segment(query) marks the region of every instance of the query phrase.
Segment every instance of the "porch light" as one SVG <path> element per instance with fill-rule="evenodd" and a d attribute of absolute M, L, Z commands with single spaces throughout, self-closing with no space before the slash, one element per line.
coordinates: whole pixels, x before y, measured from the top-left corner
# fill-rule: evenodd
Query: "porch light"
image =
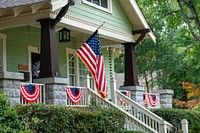
<path fill-rule="evenodd" d="M 67 42 L 71 41 L 70 38 L 70 30 L 66 28 L 64 28 L 58 31 L 59 33 L 59 42 Z"/>

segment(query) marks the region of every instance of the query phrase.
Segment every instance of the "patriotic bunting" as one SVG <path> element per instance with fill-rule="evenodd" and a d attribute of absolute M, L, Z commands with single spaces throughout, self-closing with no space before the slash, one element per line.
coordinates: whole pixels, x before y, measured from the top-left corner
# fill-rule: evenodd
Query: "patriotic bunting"
<path fill-rule="evenodd" d="M 41 89 L 40 85 L 34 85 L 28 84 L 30 85 L 20 85 L 20 93 L 23 99 L 27 102 L 31 103 L 32 102 L 36 102 L 38 99 L 40 95 L 40 89 Z"/>
<path fill-rule="evenodd" d="M 128 91 L 121 91 L 121 93 L 130 98 L 131 96 L 130 92 Z M 128 104 L 128 103 L 124 101 L 121 99 L 120 98 L 120 103 L 123 104 Z"/>
<path fill-rule="evenodd" d="M 155 107 L 157 103 L 157 96 L 154 94 L 148 94 L 149 100 L 152 107 Z"/>
<path fill-rule="evenodd" d="M 144 106 L 148 103 L 147 102 L 146 94 L 143 94 L 143 104 Z"/>
<path fill-rule="evenodd" d="M 77 104 L 81 99 L 82 97 L 82 93 L 81 89 L 77 88 L 73 87 L 75 88 L 68 88 L 67 86 L 66 91 L 66 93 L 68 97 L 73 104 Z"/>
<path fill-rule="evenodd" d="M 158 98 L 156 94 L 143 94 L 143 105 L 145 106 L 147 103 L 147 97 L 148 99 L 148 100 L 151 106 L 154 107 L 157 105 Z"/>

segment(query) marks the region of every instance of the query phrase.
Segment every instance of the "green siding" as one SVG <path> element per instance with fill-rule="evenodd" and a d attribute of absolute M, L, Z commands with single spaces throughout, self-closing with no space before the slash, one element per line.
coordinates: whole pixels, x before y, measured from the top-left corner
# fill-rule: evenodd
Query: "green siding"
<path fill-rule="evenodd" d="M 21 70 L 18 70 L 18 64 L 21 64 L 28 65 L 28 46 L 40 47 L 40 29 L 38 28 L 32 27 L 31 26 L 29 30 L 29 26 L 22 26 L 24 27 L 20 27 L 8 29 L 0 31 L 0 33 L 6 34 L 7 36 L 6 48 L 7 56 L 7 71 L 15 72 L 19 72 Z M 63 68 L 66 62 L 66 47 L 73 48 L 75 48 L 75 38 L 71 38 L 71 41 L 67 43 L 57 43 L 58 47 L 58 51 L 59 55 L 58 54 L 61 74 L 64 77 L 66 77 L 66 68 L 67 67 Z"/>
<path fill-rule="evenodd" d="M 109 28 L 127 33 L 131 34 L 132 29 L 132 25 L 123 9 L 122 8 L 118 0 L 112 0 L 112 14 L 101 10 L 83 3 L 82 4 L 82 0 L 76 0 L 76 4 L 75 5 L 70 7 L 68 13 L 66 13 L 70 15 L 84 20 L 92 22 L 100 25 L 101 23 L 105 21 L 106 22 L 105 26 Z"/>
<path fill-rule="evenodd" d="M 7 36 L 6 48 L 7 50 L 7 71 L 18 72 L 18 64 L 23 64 L 28 65 L 28 46 L 34 46 L 38 47 L 39 45 L 40 40 L 39 29 L 32 27 L 31 26 L 29 30 L 29 26 L 22 26 L 24 27 L 13 28 L 1 31 L 0 32 L 6 34 Z M 30 30 L 30 35 L 29 33 Z"/>

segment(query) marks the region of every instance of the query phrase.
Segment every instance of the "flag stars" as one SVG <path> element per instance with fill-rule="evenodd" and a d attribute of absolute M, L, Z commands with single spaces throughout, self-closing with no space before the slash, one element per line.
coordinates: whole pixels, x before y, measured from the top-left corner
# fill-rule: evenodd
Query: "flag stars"
<path fill-rule="evenodd" d="M 89 40 L 88 44 L 94 52 L 96 55 L 102 55 L 101 47 L 100 44 L 100 40 L 98 35 L 96 35 L 90 40 Z"/>

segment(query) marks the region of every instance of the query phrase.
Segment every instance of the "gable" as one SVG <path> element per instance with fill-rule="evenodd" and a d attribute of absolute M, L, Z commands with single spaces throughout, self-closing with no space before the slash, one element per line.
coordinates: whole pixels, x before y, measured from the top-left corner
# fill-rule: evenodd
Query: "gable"
<path fill-rule="evenodd" d="M 76 4 L 72 7 L 69 10 L 67 14 L 74 17 L 87 21 L 94 23 L 98 25 L 101 25 L 102 22 L 106 22 L 107 23 L 103 26 L 112 29 L 113 29 L 126 33 L 131 34 L 131 30 L 132 28 L 131 24 L 128 18 L 120 5 L 118 1 L 114 0 L 113 2 L 112 0 L 112 13 L 107 12 L 86 4 L 81 1 L 83 0 L 76 0 Z"/>

